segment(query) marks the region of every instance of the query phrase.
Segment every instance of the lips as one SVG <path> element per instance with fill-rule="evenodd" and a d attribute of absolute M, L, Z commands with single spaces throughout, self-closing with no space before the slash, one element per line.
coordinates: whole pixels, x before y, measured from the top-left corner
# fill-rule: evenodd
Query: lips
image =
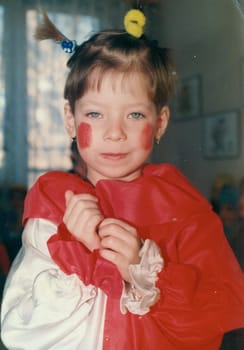
<path fill-rule="evenodd" d="M 117 160 L 124 159 L 127 155 L 127 153 L 102 153 L 101 156 L 105 159 L 113 160 Z"/>

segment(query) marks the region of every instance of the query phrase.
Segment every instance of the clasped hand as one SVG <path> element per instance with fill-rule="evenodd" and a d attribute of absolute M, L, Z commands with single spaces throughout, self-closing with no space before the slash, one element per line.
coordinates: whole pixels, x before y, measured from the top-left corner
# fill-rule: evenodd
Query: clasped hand
<path fill-rule="evenodd" d="M 75 194 L 71 191 L 66 191 L 65 195 L 66 203 L 66 208 L 63 219 L 66 226 L 71 233 L 91 251 L 92 251 L 98 248 L 102 257 L 110 261 L 116 265 L 122 277 L 125 281 L 130 282 L 130 278 L 128 268 L 130 264 L 136 264 L 140 262 L 139 253 L 141 245 L 141 241 L 137 234 L 137 230 L 135 228 L 124 221 L 112 218 L 105 218 L 101 212 L 98 205 L 98 199 L 94 196 L 90 194 Z"/>

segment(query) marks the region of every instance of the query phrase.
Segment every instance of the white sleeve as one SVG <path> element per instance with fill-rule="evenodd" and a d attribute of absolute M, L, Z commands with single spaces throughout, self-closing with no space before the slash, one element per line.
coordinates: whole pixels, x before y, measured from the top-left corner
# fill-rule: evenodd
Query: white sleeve
<path fill-rule="evenodd" d="M 3 342 L 9 350 L 28 350 L 32 348 L 39 350 L 53 350 L 88 349 L 95 350 L 102 349 L 103 337 L 103 330 L 107 297 L 102 291 L 91 285 L 85 286 L 75 274 L 69 276 L 63 273 L 51 258 L 47 246 L 47 240 L 58 230 L 55 224 L 43 219 L 29 219 L 23 233 L 23 245 L 13 264 L 6 283 L 4 293 L 1 312 L 1 334 Z"/>
<path fill-rule="evenodd" d="M 120 304 L 121 311 L 124 315 L 127 311 L 127 310 L 134 314 L 143 315 L 149 312 L 151 306 L 155 304 L 159 300 L 160 296 L 160 290 L 156 287 L 156 283 L 158 279 L 158 274 L 163 268 L 164 261 L 161 255 L 160 250 L 156 243 L 154 241 L 147 239 L 144 243 L 139 253 L 141 259 L 139 264 L 129 265 L 129 272 L 132 283 L 124 283 L 123 293 L 121 297 Z"/>

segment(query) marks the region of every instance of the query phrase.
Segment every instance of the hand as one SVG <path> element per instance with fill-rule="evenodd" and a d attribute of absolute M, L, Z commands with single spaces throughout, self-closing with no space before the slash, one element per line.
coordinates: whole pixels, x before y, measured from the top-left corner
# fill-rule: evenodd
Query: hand
<path fill-rule="evenodd" d="M 141 241 L 137 234 L 136 229 L 128 224 L 120 220 L 111 218 L 105 218 L 101 223 L 98 230 L 101 241 L 101 247 L 100 253 L 102 257 L 110 261 L 116 265 L 121 275 L 124 280 L 130 283 L 130 280 L 128 268 L 130 264 L 136 264 L 140 262 L 139 251 L 141 247 Z"/>
<path fill-rule="evenodd" d="M 97 228 L 100 223 L 104 218 L 98 206 L 98 201 L 96 197 L 90 194 L 75 194 L 71 191 L 66 191 L 65 195 L 66 203 L 66 209 L 64 214 L 63 221 L 70 232 L 91 251 L 101 248 L 100 242 L 100 238 L 97 233 Z"/>

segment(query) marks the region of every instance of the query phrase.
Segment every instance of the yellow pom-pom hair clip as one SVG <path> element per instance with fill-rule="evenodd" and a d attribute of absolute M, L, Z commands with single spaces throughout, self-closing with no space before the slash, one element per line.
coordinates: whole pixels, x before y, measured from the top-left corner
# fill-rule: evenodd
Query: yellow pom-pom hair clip
<path fill-rule="evenodd" d="M 141 10 L 137 9 L 132 9 L 128 11 L 124 18 L 124 26 L 127 33 L 137 38 L 139 38 L 142 36 L 144 27 L 146 23 L 146 18 L 144 14 Z"/>

